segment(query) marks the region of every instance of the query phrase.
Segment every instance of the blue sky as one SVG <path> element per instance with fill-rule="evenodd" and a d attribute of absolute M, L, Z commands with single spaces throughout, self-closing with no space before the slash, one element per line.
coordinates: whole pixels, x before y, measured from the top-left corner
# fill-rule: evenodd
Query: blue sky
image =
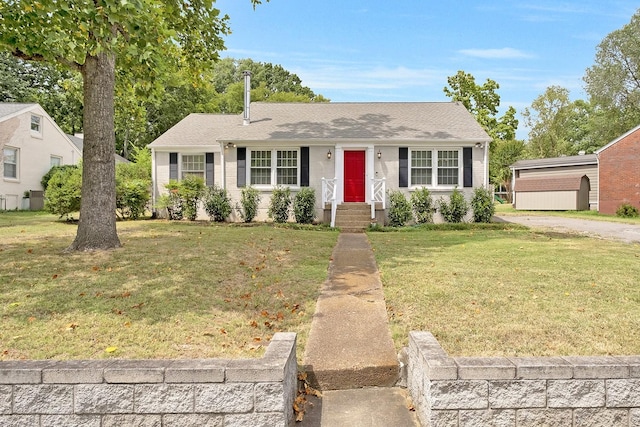
<path fill-rule="evenodd" d="M 216 7 L 230 16 L 231 34 L 224 39 L 228 50 L 221 55 L 279 64 L 301 78 L 304 85 L 336 102 L 401 101 L 448 101 L 442 90 L 447 83 L 447 78 L 460 70 L 473 74 L 480 85 L 489 77 L 500 84 L 501 110 L 513 105 L 519 113 L 550 85 L 560 85 L 570 90 L 573 99 L 586 99 L 583 80 L 585 70 L 594 64 L 596 47 L 606 35 L 628 23 L 639 6 L 637 1 L 584 1 L 508 1 L 386 0 L 272 0 L 253 10 L 249 0 L 217 0 Z M 528 133 L 521 121 L 517 137 L 526 139 Z"/>

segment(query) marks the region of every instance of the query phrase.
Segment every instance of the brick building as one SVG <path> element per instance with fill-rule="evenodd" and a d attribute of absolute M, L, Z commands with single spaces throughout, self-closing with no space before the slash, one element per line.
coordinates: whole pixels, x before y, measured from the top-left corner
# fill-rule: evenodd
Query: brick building
<path fill-rule="evenodd" d="M 609 214 L 614 214 L 621 204 L 628 203 L 640 209 L 640 125 L 596 151 L 598 159 L 599 190 L 598 195 L 598 209 L 600 213 Z"/>

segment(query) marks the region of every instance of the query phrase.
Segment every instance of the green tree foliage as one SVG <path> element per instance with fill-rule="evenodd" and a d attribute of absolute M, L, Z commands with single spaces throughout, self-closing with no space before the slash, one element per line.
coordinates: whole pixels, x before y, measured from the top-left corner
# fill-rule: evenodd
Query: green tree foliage
<path fill-rule="evenodd" d="M 74 166 L 70 167 L 58 168 L 57 167 L 48 181 L 45 194 L 45 209 L 52 213 L 61 217 L 65 216 L 68 218 L 70 214 L 80 211 L 82 176 L 82 172 L 81 168 Z"/>
<path fill-rule="evenodd" d="M 24 59 L 58 63 L 80 72 L 83 78 L 83 105 L 84 159 L 81 215 L 76 237 L 69 249 L 76 250 L 108 249 L 120 246 L 115 225 L 115 168 L 112 159 L 115 150 L 114 99 L 117 62 L 124 75 L 135 87 L 148 91 L 159 81 L 155 77 L 183 68 L 195 76 L 217 59 L 217 54 L 223 47 L 222 35 L 228 33 L 227 21 L 213 5 L 213 0 L 194 0 L 187 2 L 176 0 L 102 0 L 98 2 L 47 0 L 13 0 L 0 2 L 0 47 L 18 57 Z"/>
<path fill-rule="evenodd" d="M 453 191 L 448 200 L 444 198 L 440 198 L 438 201 L 438 207 L 444 220 L 449 223 L 462 223 L 469 209 L 469 205 L 465 198 L 463 193 L 456 187 Z"/>
<path fill-rule="evenodd" d="M 602 146 L 636 126 L 640 123 L 640 8 L 631 18 L 629 23 L 607 35 L 597 47 L 594 65 L 587 69 L 584 79 L 587 91 L 596 116 L 594 120 L 595 124 L 590 130 L 597 135 L 593 138 Z"/>
<path fill-rule="evenodd" d="M 315 218 L 315 208 L 316 198 L 314 189 L 309 187 L 304 187 L 294 196 L 293 207 L 294 216 L 297 223 L 304 224 L 311 224 Z"/>
<path fill-rule="evenodd" d="M 401 227 L 403 226 L 412 219 L 412 208 L 410 203 L 402 192 L 397 190 L 391 190 L 388 192 L 389 200 L 389 209 L 388 211 L 389 225 L 393 227 Z"/>
<path fill-rule="evenodd" d="M 456 75 L 447 78 L 449 86 L 443 88 L 444 93 L 454 101 L 458 101 L 462 103 L 478 122 L 493 139 L 510 140 L 515 138 L 515 133 L 518 126 L 518 121 L 515 116 L 516 112 L 514 108 L 510 106 L 502 117 L 497 117 L 498 111 L 500 104 L 500 97 L 497 91 L 499 88 L 499 84 L 493 80 L 487 79 L 484 84 L 480 85 L 476 83 L 474 76 L 463 71 L 458 71 Z"/>
<path fill-rule="evenodd" d="M 256 188 L 248 186 L 242 189 L 241 194 L 241 198 L 240 203 L 235 207 L 244 222 L 249 223 L 257 216 L 258 211 L 258 207 L 261 199 L 260 192 Z"/>
<path fill-rule="evenodd" d="M 433 222 L 433 214 L 435 211 L 435 204 L 430 192 L 425 186 L 416 190 L 411 194 L 410 201 L 414 216 L 418 224 L 430 223 Z"/>
<path fill-rule="evenodd" d="M 483 187 L 480 188 L 475 188 L 471 202 L 471 206 L 473 213 L 474 222 L 479 223 L 490 223 L 495 212 L 495 206 L 491 191 Z"/>
<path fill-rule="evenodd" d="M 531 158 L 538 158 L 557 157 L 563 155 L 576 155 L 579 151 L 592 152 L 599 147 L 594 145 L 589 137 L 591 108 L 589 104 L 581 100 L 577 101 L 571 101 L 569 91 L 559 86 L 551 86 L 546 89 L 545 93 L 537 97 L 533 102 L 530 108 L 526 108 L 523 113 L 526 124 L 530 129 L 527 147 L 527 156 Z"/>
<path fill-rule="evenodd" d="M 458 101 L 462 103 L 489 135 L 492 139 L 490 146 L 490 159 L 498 147 L 515 140 L 518 123 L 515 107 L 509 106 L 507 110 L 501 117 L 497 116 L 501 98 L 497 92 L 500 84 L 488 78 L 482 85 L 477 84 L 474 76 L 463 71 L 458 71 L 457 75 L 448 77 L 448 87 L 444 87 L 444 93 L 454 101 Z M 489 169 L 490 180 L 493 184 L 501 185 L 510 180 L 511 171 L 508 166 L 501 163 L 494 163 Z"/>
<path fill-rule="evenodd" d="M 291 202 L 291 193 L 289 187 L 278 187 L 273 190 L 268 210 L 268 217 L 272 219 L 276 223 L 285 223 L 288 221 L 290 214 Z"/>
<path fill-rule="evenodd" d="M 512 178 L 511 165 L 525 156 L 525 145 L 524 141 L 518 140 L 506 140 L 508 141 L 496 140 L 495 144 L 489 160 L 490 181 L 495 184 L 505 187 L 510 195 L 511 184 Z"/>

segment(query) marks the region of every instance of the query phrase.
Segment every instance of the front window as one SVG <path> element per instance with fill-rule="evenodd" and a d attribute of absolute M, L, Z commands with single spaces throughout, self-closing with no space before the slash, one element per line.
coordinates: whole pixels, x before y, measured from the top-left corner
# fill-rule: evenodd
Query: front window
<path fill-rule="evenodd" d="M 181 178 L 183 179 L 189 176 L 194 176 L 199 177 L 203 179 L 205 178 L 205 154 L 198 154 L 196 155 L 182 155 L 182 161 Z"/>
<path fill-rule="evenodd" d="M 411 150 L 410 156 L 410 185 L 416 187 L 453 187 L 459 185 L 460 179 L 460 150 Z"/>
<path fill-rule="evenodd" d="M 432 166 L 432 151 L 413 151 L 411 159 L 411 186 L 432 186 L 432 175 L 433 171 Z"/>
<path fill-rule="evenodd" d="M 31 115 L 31 121 L 30 128 L 34 133 L 41 134 L 41 116 L 35 115 Z"/>
<path fill-rule="evenodd" d="M 14 148 L 3 148 L 3 174 L 4 178 L 17 179 L 18 175 L 18 149 Z"/>
<path fill-rule="evenodd" d="M 271 151 L 262 150 L 264 151 L 251 151 L 251 166 L 250 171 L 251 177 L 250 181 L 251 185 L 271 185 Z"/>
<path fill-rule="evenodd" d="M 251 152 L 250 159 L 249 181 L 251 185 L 266 186 L 276 185 L 291 186 L 297 186 L 299 181 L 299 150 L 256 150 Z"/>
<path fill-rule="evenodd" d="M 277 185 L 291 185 L 295 186 L 298 182 L 297 178 L 298 176 L 298 152 L 294 150 L 287 150 L 285 151 L 277 150 Z"/>
<path fill-rule="evenodd" d="M 444 185 L 453 186 L 458 185 L 459 170 L 458 163 L 459 165 L 458 150 L 440 150 L 438 153 L 438 185 Z"/>

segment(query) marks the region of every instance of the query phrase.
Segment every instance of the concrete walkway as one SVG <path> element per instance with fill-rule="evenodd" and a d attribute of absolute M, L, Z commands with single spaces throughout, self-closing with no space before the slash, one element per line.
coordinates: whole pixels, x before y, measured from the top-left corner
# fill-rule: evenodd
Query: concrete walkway
<path fill-rule="evenodd" d="M 399 367 L 396 353 L 389 330 L 382 286 L 372 250 L 365 233 L 341 233 L 333 252 L 328 277 L 319 296 L 302 364 L 310 384 L 323 392 L 320 399 L 310 398 L 302 426 L 312 427 L 347 426 L 365 427 L 392 426 L 419 426 L 415 413 L 410 411 L 405 390 L 393 387 L 399 378 Z"/>

